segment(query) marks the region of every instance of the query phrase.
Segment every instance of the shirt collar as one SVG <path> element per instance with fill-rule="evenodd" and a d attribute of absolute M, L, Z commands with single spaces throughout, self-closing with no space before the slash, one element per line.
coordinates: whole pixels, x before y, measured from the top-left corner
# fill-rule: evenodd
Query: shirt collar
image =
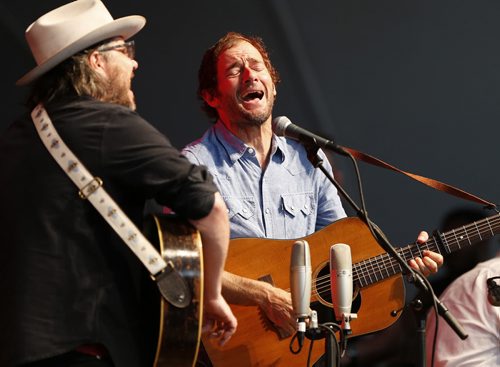
<path fill-rule="evenodd" d="M 253 148 L 247 145 L 231 132 L 226 127 L 219 119 L 214 126 L 215 135 L 226 151 L 230 159 L 233 163 L 240 159 L 248 150 Z M 285 161 L 286 144 L 285 139 L 277 136 L 273 134 L 271 145 L 271 157 L 280 159 L 280 163 Z"/>
<path fill-rule="evenodd" d="M 249 147 L 240 140 L 240 139 L 230 132 L 219 119 L 214 126 L 215 135 L 222 145 L 226 151 L 230 159 L 233 163 L 240 159 L 245 153 Z"/>

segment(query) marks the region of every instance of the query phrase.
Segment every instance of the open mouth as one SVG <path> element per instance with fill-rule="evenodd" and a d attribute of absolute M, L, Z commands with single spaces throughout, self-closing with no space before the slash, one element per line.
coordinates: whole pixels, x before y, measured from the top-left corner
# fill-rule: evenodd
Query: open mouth
<path fill-rule="evenodd" d="M 246 93 L 242 95 L 242 100 L 246 102 L 252 101 L 255 100 L 260 100 L 263 98 L 264 94 L 264 92 L 262 91 L 247 91 Z"/>

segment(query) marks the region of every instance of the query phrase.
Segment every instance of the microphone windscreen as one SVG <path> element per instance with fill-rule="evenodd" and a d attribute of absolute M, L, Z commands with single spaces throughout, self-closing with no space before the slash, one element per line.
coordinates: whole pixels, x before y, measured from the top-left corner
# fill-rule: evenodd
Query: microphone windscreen
<path fill-rule="evenodd" d="M 272 122 L 272 129 L 274 133 L 278 136 L 285 136 L 285 131 L 287 127 L 287 126 L 291 124 L 291 122 L 289 118 L 285 116 L 279 116 L 275 118 L 274 118 Z"/>
<path fill-rule="evenodd" d="M 308 245 L 307 241 L 298 241 L 294 243 L 292 249 L 290 271 L 290 283 L 292 303 L 293 309 L 296 317 L 307 317 L 309 313 L 309 309 L 311 293 L 311 265 L 309 245 Z"/>
<path fill-rule="evenodd" d="M 332 300 L 333 308 L 335 312 L 335 316 L 337 320 L 341 319 L 343 313 L 351 313 L 353 288 L 352 273 L 352 263 L 351 250 L 349 246 L 345 244 L 336 244 L 330 247 L 330 275 Z"/>

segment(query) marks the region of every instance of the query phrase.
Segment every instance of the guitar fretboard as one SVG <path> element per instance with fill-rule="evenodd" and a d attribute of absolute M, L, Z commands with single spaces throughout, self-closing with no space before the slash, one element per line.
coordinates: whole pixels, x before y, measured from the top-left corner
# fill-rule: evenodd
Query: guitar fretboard
<path fill-rule="evenodd" d="M 424 244 L 420 245 L 415 243 L 396 249 L 398 253 L 404 260 L 408 261 L 416 257 L 423 257 L 423 250 L 429 250 L 440 253 L 444 256 L 453 252 L 472 245 L 478 242 L 489 239 L 500 233 L 500 215 L 498 214 L 443 233 L 438 233 L 434 235 Z M 353 265 L 353 282 L 361 287 L 365 287 L 402 272 L 402 268 L 396 259 L 392 258 L 389 254 L 385 253 L 378 256 L 367 259 Z"/>

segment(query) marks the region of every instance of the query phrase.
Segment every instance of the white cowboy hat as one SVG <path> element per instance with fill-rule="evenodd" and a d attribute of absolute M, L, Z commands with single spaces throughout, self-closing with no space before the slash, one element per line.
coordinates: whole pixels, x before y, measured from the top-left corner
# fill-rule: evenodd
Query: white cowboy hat
<path fill-rule="evenodd" d="M 26 29 L 25 35 L 37 66 L 17 81 L 15 85 L 27 85 L 69 57 L 101 41 L 120 36 L 125 39 L 129 38 L 142 29 L 146 21 L 144 17 L 135 15 L 125 17 L 114 20 L 110 13 L 100 0 L 77 0 L 55 9 L 40 17 Z"/>

